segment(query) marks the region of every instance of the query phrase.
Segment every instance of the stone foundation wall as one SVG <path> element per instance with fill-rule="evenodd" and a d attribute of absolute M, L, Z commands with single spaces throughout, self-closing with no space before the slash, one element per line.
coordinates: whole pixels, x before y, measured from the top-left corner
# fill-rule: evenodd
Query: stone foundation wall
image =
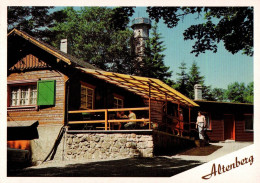
<path fill-rule="evenodd" d="M 121 133 L 91 133 L 71 134 L 66 134 L 65 160 L 82 159 L 111 159 L 120 158 L 143 157 L 153 157 L 153 150 L 154 146 L 153 141 L 153 137 L 152 133 L 150 134 Z"/>

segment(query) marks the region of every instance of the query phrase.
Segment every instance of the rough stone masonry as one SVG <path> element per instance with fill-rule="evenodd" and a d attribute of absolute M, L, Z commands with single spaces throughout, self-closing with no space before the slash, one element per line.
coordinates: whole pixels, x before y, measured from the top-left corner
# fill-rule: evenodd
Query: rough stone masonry
<path fill-rule="evenodd" d="M 152 134 L 148 135 L 142 135 L 131 133 L 126 134 L 118 133 L 114 134 L 92 133 L 86 133 L 82 134 L 66 134 L 65 160 L 69 160 L 94 159 L 115 159 L 120 158 L 143 157 L 153 157 L 153 147 L 154 147 Z"/>

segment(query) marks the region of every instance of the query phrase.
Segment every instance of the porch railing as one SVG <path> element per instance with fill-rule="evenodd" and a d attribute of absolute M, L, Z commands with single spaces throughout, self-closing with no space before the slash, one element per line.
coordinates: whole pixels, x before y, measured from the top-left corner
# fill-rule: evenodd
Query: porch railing
<path fill-rule="evenodd" d="M 111 112 L 130 111 L 149 111 L 149 107 L 142 107 L 140 108 L 125 108 L 107 109 L 101 109 L 85 110 L 81 110 L 69 111 L 69 114 L 95 113 L 103 113 L 104 115 L 104 119 L 100 120 L 87 120 L 73 121 L 69 121 L 68 124 L 96 124 L 94 123 L 104 124 L 104 127 L 100 127 L 105 129 L 106 130 L 111 129 L 111 123 L 115 123 L 132 122 L 144 122 L 142 123 L 148 122 L 149 124 L 149 129 L 151 129 L 151 125 L 150 116 L 149 118 L 133 119 L 109 119 L 109 114 L 107 113 Z"/>

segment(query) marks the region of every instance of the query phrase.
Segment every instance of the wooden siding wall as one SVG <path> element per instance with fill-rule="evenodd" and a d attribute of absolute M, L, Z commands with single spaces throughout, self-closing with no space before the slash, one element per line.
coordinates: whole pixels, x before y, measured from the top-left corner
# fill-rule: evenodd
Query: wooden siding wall
<path fill-rule="evenodd" d="M 7 77 L 8 81 L 23 80 L 35 79 L 48 80 L 56 80 L 56 93 L 55 106 L 40 107 L 39 110 L 27 111 L 19 111 L 19 109 L 15 110 L 8 111 L 7 118 L 8 121 L 26 121 L 37 120 L 39 121 L 39 125 L 41 126 L 49 124 L 63 124 L 64 122 L 64 110 L 65 104 L 64 106 L 65 92 L 65 75 L 53 70 L 39 70 L 37 71 L 31 71 L 16 73 L 12 73 Z"/>
<path fill-rule="evenodd" d="M 211 122 L 211 128 L 212 130 L 207 131 L 207 135 L 209 136 L 210 140 L 215 141 L 223 141 L 224 139 L 224 120 L 217 120 L 212 119 Z"/>
<path fill-rule="evenodd" d="M 49 66 L 46 63 L 38 58 L 31 54 L 29 54 L 27 55 L 16 63 L 16 64 L 9 69 L 11 71 L 18 70 L 29 69 L 42 68 L 46 68 Z"/>
<path fill-rule="evenodd" d="M 224 124 L 224 114 L 229 114 L 233 115 L 235 122 L 235 141 L 253 141 L 254 132 L 252 131 L 245 131 L 245 123 L 244 114 L 253 114 L 253 105 L 236 104 L 220 103 L 209 103 L 197 102 L 200 106 L 200 110 L 205 112 L 209 112 L 211 115 L 211 130 L 206 131 L 208 136 L 209 136 L 210 140 L 217 141 L 221 141 L 225 140 L 224 133 L 225 133 Z M 198 113 L 194 112 L 193 111 L 193 115 L 192 113 L 194 120 Z"/>
<path fill-rule="evenodd" d="M 94 107 L 95 109 L 114 108 L 114 94 L 121 96 L 124 98 L 124 107 L 128 108 L 129 107 L 143 107 L 145 106 L 143 102 L 141 97 L 130 92 L 126 90 L 111 84 L 105 82 L 105 81 L 95 78 L 93 76 L 86 74 L 81 74 L 83 73 L 76 75 L 75 74 L 73 78 L 70 78 L 69 95 L 69 110 L 78 110 L 80 107 L 80 88 L 81 86 L 80 81 L 84 82 L 91 85 L 95 86 L 95 98 Z"/>
<path fill-rule="evenodd" d="M 253 138 L 254 132 L 250 131 L 245 131 L 245 120 L 242 118 L 238 119 L 236 119 L 235 128 L 235 140 L 238 141 L 253 141 Z"/>
<path fill-rule="evenodd" d="M 160 101 L 151 100 L 151 120 L 152 122 L 161 123 L 163 119 L 162 109 L 163 105 L 163 103 L 164 102 Z M 145 106 L 147 106 L 148 108 L 149 104 L 149 100 L 145 99 L 144 98 Z"/>

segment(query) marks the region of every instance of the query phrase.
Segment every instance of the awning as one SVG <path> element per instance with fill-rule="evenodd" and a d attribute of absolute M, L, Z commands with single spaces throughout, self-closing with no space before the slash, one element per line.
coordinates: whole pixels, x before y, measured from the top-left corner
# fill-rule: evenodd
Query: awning
<path fill-rule="evenodd" d="M 35 121 L 8 121 L 7 123 L 7 127 L 37 127 L 39 124 L 39 122 L 34 120 Z"/>
<path fill-rule="evenodd" d="M 39 137 L 39 136 L 38 132 L 37 127 L 39 124 L 39 122 L 37 121 L 8 121 L 7 124 L 7 139 L 8 141 L 13 140 L 27 140 L 38 139 Z"/>
<path fill-rule="evenodd" d="M 126 89 L 145 98 L 149 98 L 149 93 L 151 99 L 165 101 L 169 101 L 173 103 L 176 103 L 188 106 L 194 107 L 199 105 L 194 102 L 190 99 L 174 89 L 169 86 L 158 79 L 136 76 L 129 75 L 103 71 L 83 68 L 77 67 L 77 69 L 79 69 L 85 73 L 91 74 L 92 75 L 98 78 L 106 81 L 110 83 Z"/>

